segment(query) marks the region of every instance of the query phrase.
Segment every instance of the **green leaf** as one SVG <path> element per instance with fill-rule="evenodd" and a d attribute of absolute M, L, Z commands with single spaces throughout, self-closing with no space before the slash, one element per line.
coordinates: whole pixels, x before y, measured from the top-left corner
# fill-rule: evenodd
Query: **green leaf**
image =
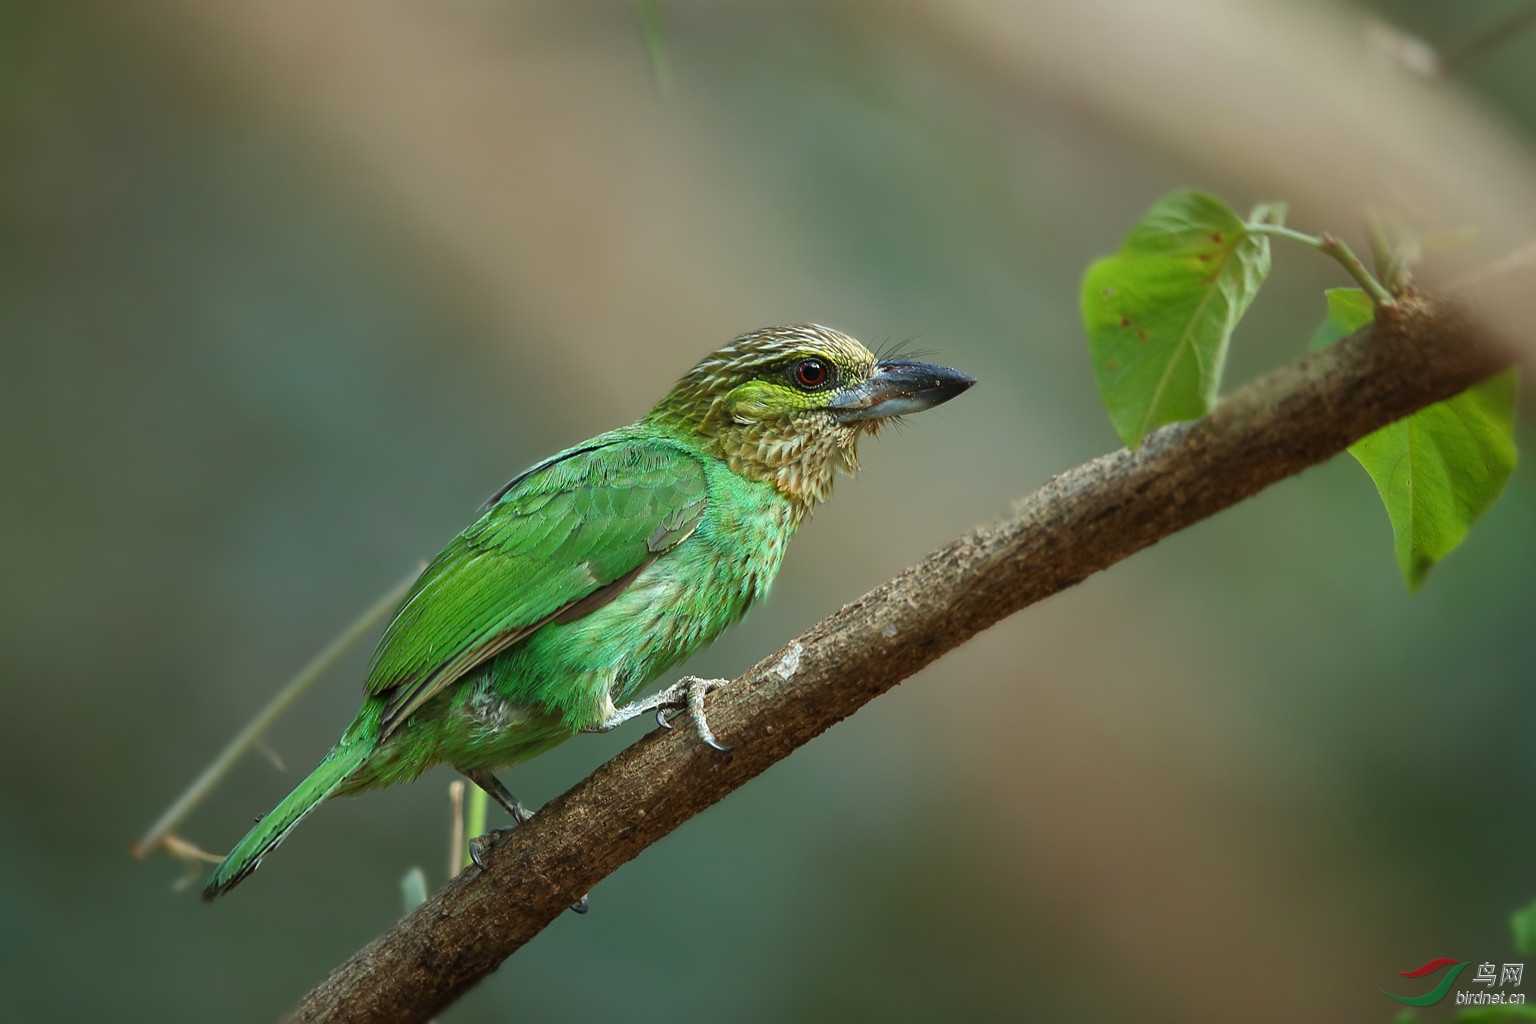
<path fill-rule="evenodd" d="M 1536 1021 L 1536 1008 L 1524 1005 L 1489 1006 L 1462 1010 L 1454 1019 L 1456 1024 L 1521 1024 Z"/>
<path fill-rule="evenodd" d="M 1200 418 L 1215 405 L 1231 332 L 1251 302 L 1271 267 L 1268 238 L 1248 232 L 1245 222 L 1217 198 L 1203 192 L 1188 190 L 1172 193 L 1156 203 L 1130 233 L 1118 254 L 1093 262 L 1082 283 L 1081 306 L 1098 389 L 1117 433 L 1128 446 L 1136 448 L 1147 433 L 1169 422 Z M 1257 207 L 1253 219 L 1278 224 L 1283 220 L 1283 205 Z"/>
<path fill-rule="evenodd" d="M 1512 369 L 1372 433 L 1348 449 L 1374 480 L 1391 521 L 1400 570 L 1410 591 L 1420 587 L 1431 567 L 1461 544 L 1472 524 L 1498 499 L 1516 463 L 1513 425 L 1519 379 Z M 1374 310 L 1368 297 L 1356 289 L 1328 290 L 1328 318 L 1311 341 L 1314 352 L 1372 322 Z"/>
<path fill-rule="evenodd" d="M 1370 298 L 1359 288 L 1335 288 L 1325 291 L 1328 311 L 1325 322 L 1315 331 L 1308 350 L 1316 352 L 1333 344 L 1374 321 L 1374 308 Z"/>
<path fill-rule="evenodd" d="M 1512 914 L 1510 920 L 1514 946 L 1519 952 L 1528 956 L 1536 956 L 1536 901 Z"/>

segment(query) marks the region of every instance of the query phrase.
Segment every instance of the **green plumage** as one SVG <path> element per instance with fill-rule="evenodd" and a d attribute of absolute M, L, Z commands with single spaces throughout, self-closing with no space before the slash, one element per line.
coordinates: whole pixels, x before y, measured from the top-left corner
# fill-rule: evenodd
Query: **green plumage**
<path fill-rule="evenodd" d="M 386 728 L 391 728 L 461 675 L 466 663 L 511 647 L 592 594 L 599 595 L 669 552 L 695 529 L 709 507 L 725 515 L 731 507 L 717 477 L 715 501 L 709 501 L 705 461 L 695 451 L 653 429 L 631 428 L 609 434 L 554 458 L 518 480 L 428 566 L 384 635 L 364 690 L 370 696 L 388 694 Z M 674 555 L 667 571 L 698 574 L 697 560 Z M 572 727 L 591 726 L 584 711 L 572 709 Z M 443 662 L 445 651 L 465 652 Z"/>
<path fill-rule="evenodd" d="M 825 495 L 833 465 L 847 467 L 855 440 L 879 418 L 861 411 L 851 426 L 826 403 L 874 380 L 878 364 L 858 343 L 823 328 L 802 327 L 746 335 L 699 365 L 647 418 L 556 455 L 518 476 L 426 567 L 380 640 L 366 681 L 364 706 L 325 761 L 247 835 L 215 870 L 203 893 L 211 899 L 248 876 L 309 810 L 328 797 L 409 780 L 439 762 L 472 774 L 528 759 L 573 736 L 614 720 L 615 709 L 672 666 L 708 643 L 766 593 L 779 567 L 786 543 L 814 501 Z M 809 358 L 823 359 L 844 386 L 816 391 L 785 383 L 785 367 L 799 367 Z M 784 391 L 783 415 L 764 415 L 764 387 Z M 752 418 L 741 412 L 750 397 Z"/>

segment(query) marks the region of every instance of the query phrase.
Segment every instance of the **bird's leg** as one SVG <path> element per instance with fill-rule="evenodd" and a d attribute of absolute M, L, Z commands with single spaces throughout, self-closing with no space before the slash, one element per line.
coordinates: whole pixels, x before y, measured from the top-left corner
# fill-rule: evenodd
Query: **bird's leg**
<path fill-rule="evenodd" d="M 492 771 L 482 768 L 468 770 L 460 770 L 462 774 L 485 792 L 511 815 L 515 823 L 513 827 L 526 823 L 533 814 L 512 794 Z"/>
<path fill-rule="evenodd" d="M 633 701 L 615 709 L 614 713 L 600 725 L 584 731 L 595 732 L 607 732 L 632 719 L 646 713 L 655 712 L 658 724 L 670 729 L 670 718 L 686 710 L 705 744 L 717 750 L 727 753 L 731 748 L 717 742 L 709 727 L 704 708 L 704 700 L 709 691 L 726 686 L 731 681 L 724 679 L 706 679 L 688 675 L 671 686 L 649 697 Z"/>
<path fill-rule="evenodd" d="M 482 859 L 485 843 L 490 837 L 502 831 L 509 831 L 526 822 L 532 815 L 506 787 L 491 770 L 483 768 L 461 770 L 461 774 L 474 783 L 506 810 L 513 819 L 514 824 L 506 830 L 493 830 L 483 835 L 470 838 L 467 845 L 471 861 L 483 871 L 485 866 Z"/>

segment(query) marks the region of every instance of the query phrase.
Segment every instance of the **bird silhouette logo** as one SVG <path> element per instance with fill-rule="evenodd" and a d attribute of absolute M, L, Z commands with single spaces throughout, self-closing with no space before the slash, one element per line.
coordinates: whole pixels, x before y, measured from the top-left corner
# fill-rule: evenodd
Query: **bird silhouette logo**
<path fill-rule="evenodd" d="M 1445 998 L 1458 976 L 1471 962 L 1467 961 L 1459 961 L 1452 957 L 1441 957 L 1429 961 L 1417 968 L 1409 971 L 1396 972 L 1402 977 L 1415 979 L 1429 976 L 1447 966 L 1452 967 L 1434 988 L 1424 994 L 1413 997 L 1398 995 L 1384 989 L 1380 990 L 1393 999 L 1410 1006 L 1425 1007 L 1433 1005 Z"/>

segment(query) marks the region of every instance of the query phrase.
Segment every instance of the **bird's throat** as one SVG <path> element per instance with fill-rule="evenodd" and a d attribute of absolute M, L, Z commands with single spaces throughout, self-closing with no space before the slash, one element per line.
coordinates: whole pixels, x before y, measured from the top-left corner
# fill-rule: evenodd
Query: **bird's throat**
<path fill-rule="evenodd" d="M 716 431 L 715 451 L 738 476 L 771 483 L 793 506 L 796 525 L 820 502 L 829 498 L 837 470 L 853 476 L 858 470 L 857 444 L 861 433 L 875 433 L 877 421 L 853 425 L 840 424 L 830 415 L 812 414 L 793 418 L 729 423 Z"/>

